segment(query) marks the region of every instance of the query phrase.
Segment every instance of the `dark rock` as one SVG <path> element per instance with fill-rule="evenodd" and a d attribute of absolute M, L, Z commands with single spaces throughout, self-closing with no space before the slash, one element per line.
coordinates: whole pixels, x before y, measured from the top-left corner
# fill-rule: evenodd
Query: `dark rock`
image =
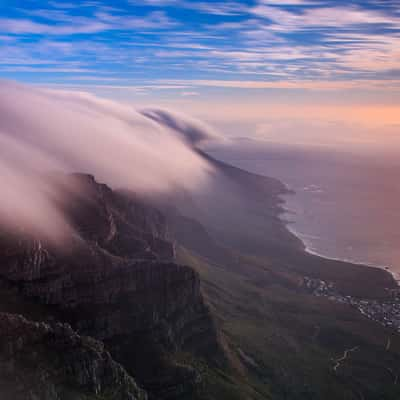
<path fill-rule="evenodd" d="M 137 385 L 120 364 L 116 363 L 105 349 L 102 343 L 91 338 L 78 335 L 69 325 L 57 323 L 50 324 L 29 321 L 20 315 L 0 313 L 0 395 L 2 399 L 25 400 L 63 400 L 71 399 L 78 400 L 102 398 L 117 400 L 144 400 L 148 397 Z"/>
<path fill-rule="evenodd" d="M 0 235 L 0 278 L 4 293 L 14 293 L 1 309 L 7 311 L 17 309 L 32 319 L 31 307 L 32 303 L 41 307 L 37 319 L 51 318 L 68 323 L 80 334 L 90 336 L 103 341 L 114 359 L 122 364 L 131 375 L 151 394 L 160 398 L 175 398 L 190 396 L 194 393 L 198 376 L 194 369 L 178 362 L 176 355 L 184 352 L 223 362 L 223 353 L 220 349 L 216 328 L 201 295 L 199 277 L 191 268 L 174 264 L 174 247 L 167 239 L 168 231 L 164 217 L 155 209 L 144 205 L 139 200 L 114 192 L 108 186 L 97 184 L 92 176 L 76 174 L 63 177 L 56 182 L 65 192 L 63 203 L 59 205 L 78 234 L 62 247 L 27 236 Z"/>

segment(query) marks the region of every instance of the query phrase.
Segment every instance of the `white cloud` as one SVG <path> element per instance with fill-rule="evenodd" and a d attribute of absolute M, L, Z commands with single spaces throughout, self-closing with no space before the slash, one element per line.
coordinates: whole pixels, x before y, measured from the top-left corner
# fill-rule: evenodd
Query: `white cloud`
<path fill-rule="evenodd" d="M 37 11 L 33 13 L 45 18 L 50 21 L 45 23 L 25 18 L 0 18 L 0 33 L 21 34 L 60 35 L 92 34 L 112 30 L 152 29 L 165 29 L 176 25 L 176 22 L 167 17 L 165 13 L 161 11 L 155 11 L 145 16 L 141 17 L 113 14 L 101 9 L 96 11 L 95 15 L 90 17 L 75 16 L 62 12 L 64 11 L 44 10 Z"/>
<path fill-rule="evenodd" d="M 207 130 L 200 124 L 181 117 L 171 116 L 176 122 L 173 127 L 162 120 L 157 123 L 145 117 L 128 106 L 107 100 L 100 99 L 88 94 L 68 91 L 43 90 L 0 81 L 0 172 L 3 187 L 0 199 L 0 221 L 14 227 L 21 226 L 51 237 L 62 236 L 69 232 L 68 225 L 53 202 L 60 194 L 43 175 L 56 170 L 92 173 L 99 180 L 113 186 L 129 188 L 136 191 L 155 192 L 166 191 L 180 187 L 195 190 L 206 183 L 211 167 L 199 156 L 182 136 L 187 128 L 207 138 Z"/>
<path fill-rule="evenodd" d="M 204 80 L 198 79 L 196 80 L 171 80 L 165 81 L 161 80 L 160 82 L 167 82 L 170 84 L 181 84 L 192 85 L 195 87 L 216 87 L 242 89 L 294 89 L 317 90 L 341 90 L 363 88 L 379 88 L 388 90 L 397 89 L 400 87 L 400 80 L 387 80 L 385 81 L 364 79 L 354 80 L 339 80 L 335 81 L 325 80 L 298 80 L 288 81 L 284 80 L 276 81 L 260 81 L 238 80 Z"/>
<path fill-rule="evenodd" d="M 208 2 L 204 1 L 170 0 L 143 0 L 139 1 L 135 0 L 131 0 L 131 3 L 134 4 L 147 5 L 159 7 L 165 7 L 170 6 L 174 7 L 183 8 L 206 14 L 226 16 L 239 15 L 248 11 L 249 9 L 248 7 L 240 2 L 236 1 L 220 1 Z"/>
<path fill-rule="evenodd" d="M 185 97 L 198 96 L 199 94 L 198 92 L 192 91 L 183 91 L 185 92 L 181 92 L 181 96 Z"/>
<path fill-rule="evenodd" d="M 292 31 L 308 29 L 321 28 L 349 27 L 362 24 L 368 25 L 377 24 L 391 25 L 398 28 L 400 27 L 400 19 L 375 10 L 371 10 L 348 6 L 307 8 L 299 12 L 289 11 L 275 6 L 259 5 L 251 9 L 255 16 L 269 19 L 273 23 L 269 28 L 276 31 Z"/>

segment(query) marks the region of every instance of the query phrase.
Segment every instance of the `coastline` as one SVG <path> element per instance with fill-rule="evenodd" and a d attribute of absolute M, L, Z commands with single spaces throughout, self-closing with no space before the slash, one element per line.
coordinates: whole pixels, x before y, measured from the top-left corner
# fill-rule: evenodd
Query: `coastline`
<path fill-rule="evenodd" d="M 287 215 L 296 216 L 297 213 L 293 210 L 287 207 L 287 203 L 286 195 L 295 196 L 297 192 L 286 183 L 282 182 L 288 192 L 279 196 L 282 200 L 282 212 L 278 215 L 288 231 L 302 242 L 304 247 L 304 251 L 309 254 L 333 261 L 339 261 L 349 263 L 360 266 L 380 269 L 390 274 L 395 282 L 400 288 L 400 273 L 392 270 L 390 266 L 373 264 L 369 262 L 358 259 L 351 259 L 349 258 L 329 256 L 321 253 L 311 247 L 310 243 L 307 243 L 307 237 L 312 237 L 312 235 L 298 232 L 293 226 L 297 221 L 289 220 L 284 216 Z"/>
<path fill-rule="evenodd" d="M 374 268 L 386 271 L 391 275 L 396 283 L 400 288 L 400 274 L 393 271 L 390 266 L 380 265 L 373 264 L 365 261 L 345 258 L 333 257 L 322 254 L 310 248 L 306 244 L 305 250 L 307 253 L 329 260 L 335 261 L 339 261 L 361 266 Z M 292 229 L 288 227 L 291 232 L 304 242 L 300 235 Z"/>
<path fill-rule="evenodd" d="M 269 188 L 272 180 L 279 184 L 274 194 L 275 200 L 276 212 L 275 216 L 279 220 L 298 250 L 300 250 L 307 254 L 329 261 L 336 261 L 366 268 L 373 268 L 388 273 L 398 287 L 400 287 L 400 271 L 395 273 L 389 264 L 374 262 L 366 262 L 360 257 L 356 258 L 344 257 L 336 257 L 331 255 L 325 254 L 314 246 L 314 242 L 309 239 L 318 239 L 324 236 L 315 236 L 297 231 L 295 227 L 297 223 L 297 218 L 298 214 L 295 208 L 290 206 L 290 199 L 296 199 L 297 194 L 297 190 L 295 189 L 281 177 L 277 177 L 273 174 L 259 171 L 253 172 L 253 170 L 247 166 L 239 165 L 235 164 L 238 160 L 223 157 L 221 162 L 217 153 L 218 161 L 206 153 L 202 153 L 205 157 L 220 166 L 223 165 L 236 169 L 256 177 L 269 180 L 267 184 Z"/>

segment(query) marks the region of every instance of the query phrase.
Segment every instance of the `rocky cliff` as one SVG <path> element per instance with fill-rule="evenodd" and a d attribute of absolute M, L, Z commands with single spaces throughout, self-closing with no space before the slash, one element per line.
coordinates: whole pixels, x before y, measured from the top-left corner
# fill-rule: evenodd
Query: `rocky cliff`
<path fill-rule="evenodd" d="M 69 175 L 57 178 L 56 184 L 65 191 L 62 203 L 58 204 L 76 233 L 64 245 L 60 246 L 23 233 L 13 234 L 5 231 L 0 237 L 0 247 L 1 311 L 22 314 L 37 321 L 50 319 L 70 324 L 79 334 L 92 337 L 103 342 L 114 361 L 122 364 L 127 371 L 153 398 L 193 398 L 199 378 L 196 370 L 177 361 L 180 354 L 185 353 L 216 359 L 223 358 L 213 321 L 201 295 L 199 277 L 191 268 L 174 264 L 174 247 L 167 239 L 167 228 L 164 218 L 158 211 L 143 204 L 132 196 L 118 194 L 106 186 L 98 184 L 91 175 Z M 41 336 L 40 340 L 46 341 L 48 328 L 44 325 L 32 325 Z M 8 317 L 24 326 L 30 323 L 18 317 Z M 92 372 L 95 381 L 100 379 L 95 368 Z M 1 330 L 0 335 L 3 339 L 7 331 Z M 98 357 L 106 357 L 97 350 Z M 64 351 L 69 351 L 66 343 Z M 57 331 L 64 329 L 58 326 Z"/>
<path fill-rule="evenodd" d="M 1 398 L 19 400 L 37 400 L 69 399 L 82 400 L 92 398 L 104 398 L 115 400 L 145 400 L 148 396 L 138 388 L 135 382 L 127 373 L 122 366 L 115 362 L 105 349 L 102 343 L 89 337 L 79 336 L 68 324 L 54 323 L 49 324 L 29 321 L 21 316 L 12 314 L 0 313 L 0 366 L 1 370 L 0 383 Z"/>

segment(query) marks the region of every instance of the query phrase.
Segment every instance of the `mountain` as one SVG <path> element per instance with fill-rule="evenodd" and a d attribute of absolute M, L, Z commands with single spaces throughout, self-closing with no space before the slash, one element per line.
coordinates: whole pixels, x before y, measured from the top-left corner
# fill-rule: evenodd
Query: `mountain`
<path fill-rule="evenodd" d="M 209 186 L 200 193 L 180 189 L 167 196 L 146 196 L 111 188 L 84 174 L 55 174 L 51 179 L 63 194 L 55 201 L 75 233 L 62 245 L 27 232 L 22 225 L 18 231 L 0 230 L 0 364 L 5 372 L 0 380 L 0 393 L 4 398 L 57 400 L 82 399 L 339 399 L 396 399 L 399 395 L 400 336 L 394 327 L 368 313 L 369 304 L 397 304 L 397 286 L 390 274 L 382 270 L 323 258 L 306 253 L 302 242 L 291 234 L 279 218 L 282 208 L 280 195 L 287 190 L 279 181 L 249 173 L 200 154 L 213 170 Z"/>
<path fill-rule="evenodd" d="M 232 352 L 237 356 L 247 379 L 239 384 L 243 391 L 237 398 L 271 399 L 396 399 L 400 394 L 398 382 L 399 370 L 400 293 L 397 284 L 389 273 L 381 269 L 324 258 L 306 252 L 303 244 L 289 232 L 278 216 L 282 212 L 280 195 L 288 190 L 276 180 L 247 172 L 204 155 L 215 167 L 214 181 L 208 193 L 196 197 L 186 193 L 159 200 L 158 205 L 168 217 L 171 230 L 177 242 L 177 259 L 195 268 L 201 276 L 204 295 Z M 231 393 L 224 398 L 234 398 Z"/>
<path fill-rule="evenodd" d="M 26 399 L 58 399 L 67 398 L 79 400 L 87 399 L 91 395 L 116 400 L 145 400 L 148 396 L 138 388 L 135 382 L 126 372 L 122 366 L 114 361 L 102 343 L 91 338 L 78 335 L 69 325 L 56 322 L 32 322 L 19 315 L 0 313 L 1 350 L 0 364 L 2 373 L 0 379 L 1 396 L 5 399 L 21 400 Z"/>
<path fill-rule="evenodd" d="M 201 296 L 199 276 L 191 269 L 174 263 L 174 246 L 166 240 L 167 230 L 165 219 L 157 210 L 114 192 L 109 188 L 96 182 L 92 176 L 78 174 L 59 177 L 61 187 L 70 187 L 65 183 L 72 183 L 79 186 L 79 195 L 66 192 L 61 206 L 78 235 L 70 239 L 68 245 L 61 247 L 21 233 L 12 235 L 3 231 L 0 247 L 1 312 L 20 314 L 33 321 L 58 321 L 72 325 L 71 335 L 85 335 L 101 341 L 111 355 L 113 362 L 123 365 L 126 373 L 134 376 L 140 386 L 146 389 L 153 398 L 178 398 L 192 392 L 198 378 L 196 371 L 181 360 L 185 352 L 214 357 L 217 364 L 219 352 L 223 356 L 212 317 Z M 28 329 L 28 323 L 21 322 L 21 331 Z"/>

